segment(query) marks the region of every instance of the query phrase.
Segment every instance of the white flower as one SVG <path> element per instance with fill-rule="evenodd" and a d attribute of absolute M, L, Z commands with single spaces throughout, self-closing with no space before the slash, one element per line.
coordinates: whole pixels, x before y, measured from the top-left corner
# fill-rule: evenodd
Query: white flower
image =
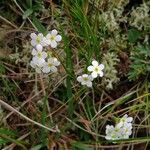
<path fill-rule="evenodd" d="M 36 57 L 33 57 L 32 60 L 34 63 L 35 64 L 39 67 L 43 67 L 45 62 L 45 59 Z"/>
<path fill-rule="evenodd" d="M 132 117 L 128 117 L 128 115 L 126 113 L 120 120 L 118 124 L 116 125 L 119 127 L 121 127 L 127 124 L 132 122 L 133 120 L 133 118 Z"/>
<path fill-rule="evenodd" d="M 37 65 L 32 59 L 30 63 L 30 64 L 32 68 L 34 68 L 37 73 L 41 73 L 41 67 L 37 66 Z"/>
<path fill-rule="evenodd" d="M 53 48 L 56 48 L 57 46 L 57 42 L 60 42 L 62 39 L 61 35 L 58 35 L 58 33 L 56 29 L 53 30 L 49 33 L 48 33 L 46 37 L 47 41 L 46 41 L 48 45 L 49 45 Z"/>
<path fill-rule="evenodd" d="M 122 135 L 122 139 L 128 139 L 129 137 L 132 133 L 132 125 L 133 124 L 129 123 L 127 124 L 121 128 L 122 132 L 121 130 L 122 134 L 121 132 Z"/>
<path fill-rule="evenodd" d="M 106 128 L 106 134 L 105 139 L 110 140 L 115 140 L 119 139 L 119 138 L 121 134 L 120 129 L 115 127 L 112 125 L 107 125 Z"/>
<path fill-rule="evenodd" d="M 93 78 L 95 78 L 99 75 L 101 77 L 103 77 L 103 71 L 102 70 L 104 69 L 104 65 L 102 64 L 98 65 L 100 64 L 95 60 L 93 62 L 92 60 L 92 65 L 87 68 L 89 70 L 87 71 L 93 72 L 91 74 Z"/>
<path fill-rule="evenodd" d="M 129 137 L 132 133 L 132 123 L 131 123 L 133 119 L 132 117 L 128 117 L 128 115 L 124 115 L 120 120 L 120 121 L 119 123 L 115 125 L 115 127 L 111 125 L 107 125 L 106 128 L 106 134 L 105 139 L 110 140 L 126 139 L 130 138 Z"/>
<path fill-rule="evenodd" d="M 42 70 L 44 73 L 49 73 L 50 71 L 53 72 L 57 72 L 57 70 L 56 66 L 59 66 L 60 64 L 60 62 L 56 59 L 58 58 L 52 57 L 51 58 L 50 57 L 46 63 L 45 61 L 45 63 Z"/>
<path fill-rule="evenodd" d="M 82 74 L 84 75 L 77 77 L 77 81 L 81 83 L 82 85 L 86 85 L 88 87 L 92 87 L 92 83 L 93 79 L 91 75 L 86 74 Z"/>
<path fill-rule="evenodd" d="M 42 47 L 39 45 L 37 45 L 37 50 L 33 49 L 32 51 L 32 55 L 34 56 L 32 59 L 32 60 L 36 65 L 40 67 L 43 66 L 44 61 L 45 63 L 45 58 L 47 57 L 47 53 L 43 51 L 42 52 Z"/>
<path fill-rule="evenodd" d="M 43 35 L 42 33 L 38 33 L 37 36 L 35 33 L 31 33 L 30 38 L 31 36 L 31 45 L 35 47 L 35 46 L 39 45 L 44 46 L 46 46 L 45 42 L 47 41 L 45 41 L 46 39 Z"/>
<path fill-rule="evenodd" d="M 112 135 L 111 137 L 113 130 L 114 132 L 114 126 L 112 125 L 107 125 L 106 128 L 106 132 L 105 130 L 106 134 L 105 139 L 110 140 L 112 139 Z"/>

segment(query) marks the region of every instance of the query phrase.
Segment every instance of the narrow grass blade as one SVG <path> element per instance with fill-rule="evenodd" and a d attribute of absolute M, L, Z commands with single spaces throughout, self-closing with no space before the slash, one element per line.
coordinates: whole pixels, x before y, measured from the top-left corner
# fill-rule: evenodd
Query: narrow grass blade
<path fill-rule="evenodd" d="M 65 34 L 62 28 L 62 35 L 64 43 L 64 48 L 66 55 L 66 65 L 67 73 L 66 71 L 67 75 L 66 81 L 67 89 L 67 97 L 69 101 L 68 108 L 68 112 L 70 116 L 71 117 L 73 113 L 74 109 L 73 102 L 72 85 L 71 82 L 73 75 L 73 65 L 71 55 L 72 57 L 72 52 L 69 46 L 69 40 L 67 36 Z"/>

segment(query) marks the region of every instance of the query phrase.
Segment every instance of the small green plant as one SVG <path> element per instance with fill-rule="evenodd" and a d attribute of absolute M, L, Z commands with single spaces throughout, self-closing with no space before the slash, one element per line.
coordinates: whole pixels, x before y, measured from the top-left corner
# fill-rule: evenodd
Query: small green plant
<path fill-rule="evenodd" d="M 131 57 L 130 57 L 132 62 L 130 66 L 130 70 L 128 76 L 129 74 L 129 79 L 131 80 L 135 80 L 142 76 L 143 75 L 148 76 L 150 72 L 150 45 L 138 45 L 133 51 L 131 55 Z"/>
<path fill-rule="evenodd" d="M 18 4 L 23 8 L 24 8 L 25 11 L 23 15 L 23 19 L 28 19 L 26 18 L 32 15 L 36 15 L 42 11 L 43 11 L 44 7 L 44 4 L 42 0 L 35 0 L 37 1 L 32 0 L 28 0 L 22 1 L 23 0 L 18 0 Z"/>

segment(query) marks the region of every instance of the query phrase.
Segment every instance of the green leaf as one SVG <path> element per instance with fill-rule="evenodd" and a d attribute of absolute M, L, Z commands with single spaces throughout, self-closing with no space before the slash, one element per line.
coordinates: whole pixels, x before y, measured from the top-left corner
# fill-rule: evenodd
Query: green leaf
<path fill-rule="evenodd" d="M 44 8 L 44 4 L 41 0 L 41 3 L 36 1 L 36 4 L 32 7 L 34 11 L 38 11 L 39 12 L 43 10 Z"/>
<path fill-rule="evenodd" d="M 129 42 L 134 43 L 136 42 L 141 34 L 138 30 L 134 29 L 130 29 L 128 32 L 128 38 Z"/>
<path fill-rule="evenodd" d="M 28 7 L 32 8 L 32 0 L 26 0 L 26 3 Z"/>
<path fill-rule="evenodd" d="M 27 9 L 24 13 L 23 15 L 23 19 L 25 19 L 29 17 L 33 12 L 33 10 L 31 9 Z"/>
<path fill-rule="evenodd" d="M 34 16 L 32 17 L 34 26 L 38 29 L 37 30 L 45 35 L 47 32 L 46 28 L 45 28 L 39 20 Z"/>
<path fill-rule="evenodd" d="M 8 143 L 8 140 L 5 140 L 0 138 L 0 145 Z"/>
<path fill-rule="evenodd" d="M 1 127 L 0 131 L 0 135 L 1 134 L 12 136 L 16 136 L 16 132 L 6 129 L 2 129 Z"/>

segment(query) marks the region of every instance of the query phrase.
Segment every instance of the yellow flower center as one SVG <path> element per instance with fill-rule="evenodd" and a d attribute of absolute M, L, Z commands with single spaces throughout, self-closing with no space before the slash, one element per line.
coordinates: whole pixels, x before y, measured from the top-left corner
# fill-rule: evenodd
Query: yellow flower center
<path fill-rule="evenodd" d="M 96 71 L 94 72 L 98 72 L 99 70 L 99 68 L 97 66 L 94 70 Z"/>
<path fill-rule="evenodd" d="M 116 138 L 116 135 L 114 134 L 113 133 L 112 138 Z"/>
<path fill-rule="evenodd" d="M 88 81 L 88 78 L 86 77 L 83 78 L 84 81 Z"/>
<path fill-rule="evenodd" d="M 52 67 L 53 65 L 50 63 L 48 63 L 48 67 Z"/>
<path fill-rule="evenodd" d="M 114 130 L 117 132 L 120 130 L 117 128 Z"/>
<path fill-rule="evenodd" d="M 55 39 L 55 36 L 51 36 L 50 39 L 52 41 L 56 40 Z"/>
<path fill-rule="evenodd" d="M 40 53 L 37 54 L 38 58 L 42 58 L 42 54 Z"/>
<path fill-rule="evenodd" d="M 37 43 L 39 44 L 41 40 L 40 41 L 40 37 L 37 37 L 36 40 Z"/>
<path fill-rule="evenodd" d="M 121 121 L 124 122 L 126 121 L 125 118 L 122 118 Z"/>

